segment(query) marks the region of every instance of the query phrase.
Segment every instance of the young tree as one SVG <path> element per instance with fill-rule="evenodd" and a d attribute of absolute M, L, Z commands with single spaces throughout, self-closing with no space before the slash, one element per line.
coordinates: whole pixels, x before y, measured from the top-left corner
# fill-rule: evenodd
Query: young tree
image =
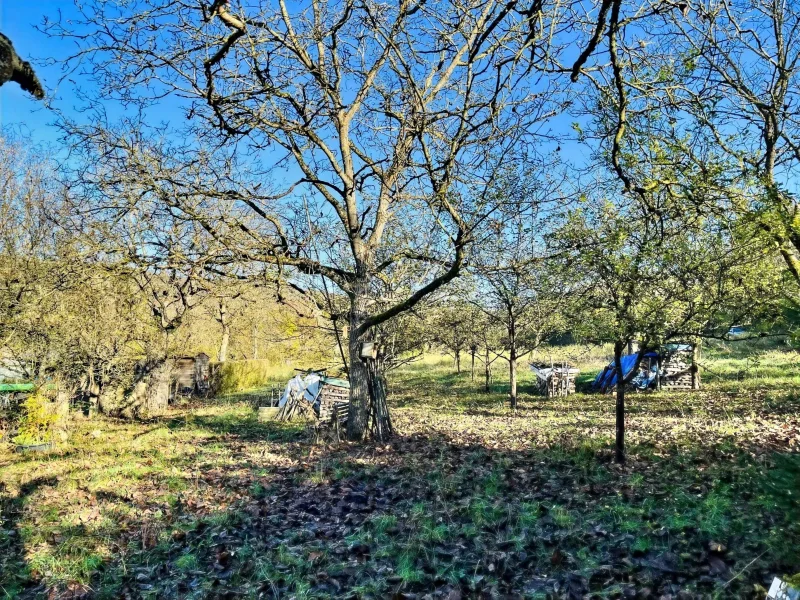
<path fill-rule="evenodd" d="M 441 300 L 431 317 L 431 326 L 434 330 L 433 337 L 436 343 L 449 355 L 453 357 L 454 365 L 457 373 L 461 374 L 461 355 L 465 352 L 470 352 L 474 341 L 474 330 L 476 311 L 473 305 L 461 299 L 451 296 L 447 296 Z"/>
<path fill-rule="evenodd" d="M 369 373 L 360 353 L 362 343 L 373 338 L 373 329 L 408 310 L 459 275 L 476 221 L 492 210 L 486 193 L 501 166 L 530 151 L 539 124 L 561 100 L 550 81 L 530 82 L 530 62 L 547 65 L 552 11 L 539 1 L 440 3 L 406 0 L 390 5 L 371 1 L 330 3 L 318 0 L 295 6 L 284 1 L 237 4 L 224 0 L 192 5 L 176 0 L 150 0 L 143 5 L 120 1 L 81 4 L 85 20 L 70 31 L 51 23 L 49 31 L 74 38 L 82 48 L 72 62 L 82 61 L 98 92 L 93 106 L 101 111 L 102 99 L 120 101 L 143 110 L 169 97 L 185 112 L 186 129 L 172 132 L 189 143 L 166 142 L 159 134 L 147 143 L 129 131 L 108 129 L 100 120 L 83 128 L 67 124 L 75 142 L 84 141 L 93 159 L 107 166 L 102 184 L 123 183 L 136 191 L 137 203 L 151 200 L 184 219 L 192 219 L 241 260 L 271 262 L 297 279 L 325 278 L 349 297 L 347 341 L 351 392 L 348 437 L 361 440 L 369 431 Z M 388 302 L 375 295 L 387 270 L 410 261 L 426 266 L 407 295 Z M 124 213 L 132 205 L 113 203 Z"/>
<path fill-rule="evenodd" d="M 498 208 L 484 223 L 480 231 L 480 239 L 475 248 L 471 268 L 476 280 L 475 291 L 471 299 L 503 333 L 499 341 L 503 351 L 497 355 L 508 363 L 510 386 L 509 399 L 511 408 L 515 410 L 517 405 L 517 372 L 518 362 L 556 334 L 562 333 L 566 325 L 561 308 L 567 296 L 569 283 L 557 271 L 546 250 L 545 235 L 555 216 L 562 197 L 564 180 L 554 175 L 557 171 L 551 164 L 548 175 L 535 177 L 523 172 L 504 178 L 494 191 L 499 199 Z"/>
<path fill-rule="evenodd" d="M 575 249 L 564 265 L 579 286 L 581 299 L 574 320 L 580 334 L 595 341 L 613 343 L 616 374 L 616 461 L 625 462 L 625 387 L 637 373 L 644 354 L 671 340 L 685 340 L 725 332 L 744 315 L 754 315 L 771 309 L 779 279 L 774 276 L 770 258 L 759 245 L 738 239 L 728 224 L 710 219 L 700 222 L 691 218 L 686 209 L 658 216 L 636 203 L 623 206 L 598 202 L 596 210 L 589 206 L 573 213 L 570 222 L 556 236 L 561 248 L 570 247 Z M 622 357 L 632 340 L 640 341 L 634 364 L 630 370 L 623 370 Z"/>
<path fill-rule="evenodd" d="M 476 301 L 485 313 L 489 321 L 503 331 L 498 344 L 502 350 L 493 353 L 508 363 L 510 387 L 509 399 L 511 410 L 516 410 L 518 397 L 517 390 L 518 368 L 519 361 L 538 348 L 549 339 L 565 330 L 566 324 L 562 310 L 565 296 L 558 279 L 547 275 L 541 265 L 526 257 L 518 260 L 510 260 L 495 268 L 482 270 L 482 282 L 480 298 Z"/>

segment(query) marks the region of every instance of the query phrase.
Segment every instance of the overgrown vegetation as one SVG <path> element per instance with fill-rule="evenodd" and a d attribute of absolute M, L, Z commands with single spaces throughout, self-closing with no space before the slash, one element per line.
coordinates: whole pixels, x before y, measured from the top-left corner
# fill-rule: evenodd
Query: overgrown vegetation
<path fill-rule="evenodd" d="M 391 382 L 398 437 L 388 445 L 313 446 L 303 423 L 258 422 L 251 406 L 209 402 L 176 409 L 162 419 L 138 423 L 108 420 L 75 422 L 69 440 L 47 455 L 13 454 L 6 445 L 0 455 L 3 513 L 0 537 L 0 584 L 6 597 L 35 597 L 49 590 L 106 597 L 364 597 L 431 592 L 437 597 L 480 595 L 639 597 L 678 596 L 750 597 L 773 576 L 793 572 L 800 559 L 800 498 L 800 396 L 793 369 L 798 353 L 767 347 L 749 357 L 735 348 L 707 350 L 706 361 L 717 377 L 701 393 L 649 393 L 630 396 L 628 466 L 613 465 L 614 405 L 610 396 L 581 394 L 551 400 L 531 395 L 531 374 L 521 371 L 519 407 L 512 417 L 506 407 L 507 380 L 498 381 L 489 395 L 466 372 L 456 375 L 450 359 L 431 357 L 398 371 Z M 602 364 L 602 352 L 592 349 L 582 367 Z M 770 364 L 770 372 L 747 369 L 756 356 Z M 580 348 L 552 349 L 577 356 Z"/>

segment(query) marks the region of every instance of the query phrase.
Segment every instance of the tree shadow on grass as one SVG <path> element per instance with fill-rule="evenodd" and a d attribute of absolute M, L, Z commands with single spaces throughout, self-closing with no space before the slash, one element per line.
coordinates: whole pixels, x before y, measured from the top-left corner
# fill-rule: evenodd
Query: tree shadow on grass
<path fill-rule="evenodd" d="M 183 419 L 171 419 L 164 422 L 165 426 L 171 430 L 192 429 L 202 429 L 220 436 L 231 436 L 245 442 L 250 441 L 289 442 L 295 441 L 304 434 L 311 421 L 297 420 L 286 422 L 276 420 L 264 421 L 259 421 L 254 413 L 246 417 L 225 415 L 196 415 Z"/>
<path fill-rule="evenodd" d="M 65 531 L 70 536 L 96 537 L 101 530 L 116 550 L 95 572 L 91 585 L 98 597 L 284 597 L 301 594 L 311 597 L 389 597 L 399 592 L 445 598 L 455 591 L 474 597 L 549 594 L 554 597 L 648 593 L 656 597 L 684 590 L 696 597 L 714 594 L 739 571 L 748 566 L 723 592 L 726 597 L 746 596 L 770 575 L 792 570 L 800 539 L 795 517 L 800 507 L 791 492 L 800 482 L 800 459 L 789 452 L 775 454 L 749 440 L 735 452 L 668 448 L 656 437 L 630 449 L 630 464 L 623 469 L 612 464 L 609 439 L 573 434 L 556 442 L 516 450 L 505 448 L 505 441 L 454 427 L 444 433 L 409 429 L 386 445 L 310 446 L 296 429 L 290 437 L 284 424 L 254 422 L 249 417 L 196 415 L 191 419 L 164 421 L 169 431 L 198 430 L 215 434 L 197 439 L 197 455 L 166 460 L 159 472 L 145 475 L 134 490 L 106 489 L 89 492 L 80 508 L 101 505 L 100 518 L 113 521 L 115 534 L 98 520 L 90 526 Z M 15 581 L 21 597 L 36 597 L 43 589 L 24 568 L 26 553 L 21 532 L 34 524 L 21 510 L 42 489 L 75 495 L 73 488 L 57 489 L 58 478 L 38 478 L 23 487 L 11 503 L 11 517 L 2 527 L 19 531 L 9 548 L 9 564 L 23 574 Z M 284 459 L 280 463 L 224 460 L 209 467 L 201 466 L 229 446 L 234 460 L 241 446 L 267 448 Z M 182 476 L 187 486 L 170 501 L 159 500 L 160 487 L 173 471 L 195 470 Z M 718 556 L 707 550 L 709 541 L 723 542 L 730 549 Z M 66 553 L 83 540 L 64 540 L 54 551 Z"/>
<path fill-rule="evenodd" d="M 25 556 L 25 550 L 21 527 L 26 499 L 42 488 L 56 485 L 59 479 L 54 476 L 47 476 L 33 479 L 21 486 L 15 495 L 11 496 L 0 481 L 0 590 L 6 598 L 13 598 L 22 595 L 25 591 L 36 594 L 44 591 L 42 587 L 32 584 Z"/>

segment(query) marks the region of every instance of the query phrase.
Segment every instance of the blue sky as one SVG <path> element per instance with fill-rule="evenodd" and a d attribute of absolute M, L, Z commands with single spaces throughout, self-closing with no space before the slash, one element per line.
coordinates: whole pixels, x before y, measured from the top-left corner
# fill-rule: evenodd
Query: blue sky
<path fill-rule="evenodd" d="M 59 82 L 62 75 L 61 61 L 75 53 L 77 46 L 73 40 L 64 40 L 49 36 L 41 31 L 45 17 L 55 22 L 60 18 L 66 22 L 82 18 L 76 8 L 73 0 L 0 0 L 0 31 L 11 39 L 18 54 L 33 65 L 47 93 L 47 102 L 37 101 L 12 82 L 0 87 L 0 129 L 28 137 L 36 143 L 49 143 L 58 142 L 59 130 L 53 125 L 56 115 L 48 108 L 48 104 L 68 116 L 81 120 L 81 115 L 76 109 L 79 103 L 75 93 L 80 84 L 86 92 L 91 84 L 76 77 Z M 175 103 L 163 102 L 158 108 L 158 124 L 178 116 Z M 110 103 L 106 108 L 110 115 L 121 114 L 118 106 Z"/>
<path fill-rule="evenodd" d="M 0 0 L 0 31 L 10 38 L 21 57 L 32 62 L 45 87 L 49 91 L 56 87 L 60 73 L 59 65 L 41 66 L 40 61 L 63 56 L 74 48 L 73 43 L 50 38 L 36 29 L 36 25 L 41 25 L 45 16 L 56 19 L 60 10 L 65 19 L 75 15 L 75 9 L 72 0 Z M 15 84 L 6 84 L 0 88 L 0 124 L 3 128 L 30 135 L 35 141 L 45 142 L 54 140 L 57 134 L 56 130 L 47 124 L 53 122 L 53 116 L 43 103 L 35 100 Z M 71 86 L 63 85 L 53 100 L 62 108 L 69 107 L 72 94 Z"/>
<path fill-rule="evenodd" d="M 19 55 L 32 63 L 48 94 L 48 103 L 68 116 L 78 116 L 75 85 L 92 85 L 84 81 L 59 81 L 62 75 L 60 61 L 74 53 L 76 49 L 75 41 L 52 38 L 40 30 L 46 16 L 51 21 L 60 19 L 67 21 L 81 18 L 72 0 L 0 0 L 0 31 L 11 39 Z M 44 103 L 34 99 L 15 84 L 11 83 L 0 87 L 0 128 L 28 136 L 36 142 L 55 142 L 58 138 L 58 129 L 52 125 L 56 117 Z M 567 133 L 561 141 L 562 149 L 569 143 L 568 137 L 573 137 L 569 127 L 570 118 L 565 115 L 553 120 L 552 126 Z M 178 117 L 175 104 L 163 103 L 158 109 L 158 122 Z M 583 154 L 584 149 L 571 144 L 570 153 Z M 107 106 L 113 114 L 115 107 Z"/>

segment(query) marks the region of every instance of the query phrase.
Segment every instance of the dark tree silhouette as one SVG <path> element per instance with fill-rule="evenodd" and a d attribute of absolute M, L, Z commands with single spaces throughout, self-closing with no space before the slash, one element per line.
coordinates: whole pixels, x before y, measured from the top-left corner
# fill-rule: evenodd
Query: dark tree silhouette
<path fill-rule="evenodd" d="M 10 39 L 6 36 L 0 33 L 0 86 L 10 81 L 18 83 L 23 90 L 28 92 L 38 99 L 44 99 L 44 91 L 39 80 L 29 62 L 22 60 L 16 52 Z"/>

